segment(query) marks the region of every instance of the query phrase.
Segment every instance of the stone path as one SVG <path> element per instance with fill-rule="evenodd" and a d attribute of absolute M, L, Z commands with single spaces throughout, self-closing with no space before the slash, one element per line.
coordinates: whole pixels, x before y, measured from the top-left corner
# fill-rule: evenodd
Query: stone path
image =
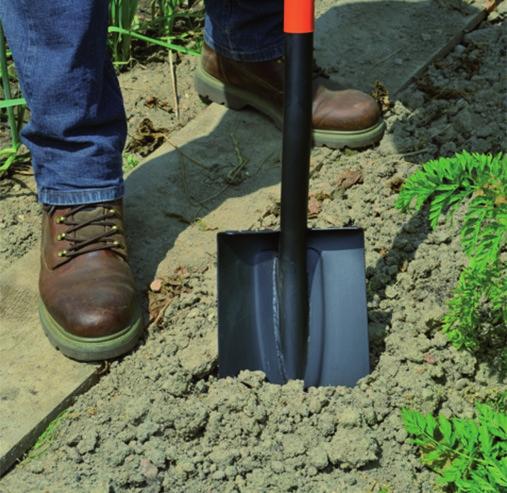
<path fill-rule="evenodd" d="M 96 381 L 96 365 L 80 364 L 66 358 L 51 347 L 39 326 L 37 307 L 38 301 L 37 282 L 39 263 L 38 251 L 34 250 L 17 262 L 9 269 L 2 273 L 0 280 L 0 419 L 0 475 L 6 471 L 15 460 L 29 448 L 51 420 L 68 405 L 72 396 L 85 390 Z"/>

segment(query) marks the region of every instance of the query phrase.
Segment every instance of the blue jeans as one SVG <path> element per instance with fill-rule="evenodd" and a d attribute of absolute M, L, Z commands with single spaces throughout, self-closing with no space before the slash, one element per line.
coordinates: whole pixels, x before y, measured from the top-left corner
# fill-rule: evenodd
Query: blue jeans
<path fill-rule="evenodd" d="M 33 167 L 37 183 L 39 202 L 52 205 L 70 205 L 114 200 L 123 196 L 122 153 L 126 137 L 126 120 L 120 88 L 106 46 L 108 15 L 108 0 L 0 0 L 0 16 L 16 65 L 22 90 L 31 112 L 30 122 L 22 130 L 22 140 L 31 151 Z M 263 0 L 261 9 L 257 0 L 206 0 L 205 40 L 209 45 L 225 56 L 240 60 L 261 61 L 277 58 L 282 55 L 282 0 Z"/>

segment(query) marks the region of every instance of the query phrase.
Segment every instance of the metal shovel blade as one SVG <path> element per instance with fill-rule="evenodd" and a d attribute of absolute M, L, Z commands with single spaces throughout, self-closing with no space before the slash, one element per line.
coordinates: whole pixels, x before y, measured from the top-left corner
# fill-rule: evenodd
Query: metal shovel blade
<path fill-rule="evenodd" d="M 307 240 L 307 258 L 309 309 L 308 334 L 306 360 L 301 366 L 306 370 L 299 378 L 304 379 L 305 386 L 353 386 L 362 377 L 369 373 L 369 357 L 363 231 L 357 228 L 309 230 Z M 269 382 L 282 384 L 287 381 L 282 352 L 278 310 L 277 271 L 279 232 L 226 232 L 218 234 L 218 317 L 219 339 L 219 376 L 234 376 L 244 369 L 264 371 Z"/>

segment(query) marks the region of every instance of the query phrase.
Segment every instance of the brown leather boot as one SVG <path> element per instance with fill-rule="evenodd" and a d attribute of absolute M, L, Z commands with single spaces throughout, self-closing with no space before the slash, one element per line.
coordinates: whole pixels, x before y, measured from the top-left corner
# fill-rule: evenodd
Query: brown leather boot
<path fill-rule="evenodd" d="M 223 104 L 232 109 L 241 109 L 247 106 L 252 107 L 271 118 L 280 129 L 283 119 L 283 95 L 284 61 L 280 59 L 264 62 L 240 62 L 221 56 L 209 47 L 204 45 L 200 63 L 196 71 L 195 81 L 197 91 L 202 98 Z M 324 145 L 334 148 L 348 147 L 353 148 L 365 147 L 377 143 L 384 135 L 385 127 L 379 106 L 372 97 L 358 90 L 344 89 L 335 82 L 326 77 L 320 69 L 315 69 L 313 91 L 313 140 L 315 145 Z"/>
<path fill-rule="evenodd" d="M 132 274 L 127 262 L 127 251 L 124 236 L 121 201 L 68 207 L 44 206 L 42 225 L 42 249 L 39 287 L 41 299 L 40 308 L 40 317 L 43 328 L 51 343 L 67 356 L 82 361 L 92 361 L 113 358 L 132 349 L 143 332 L 142 314 Z"/>

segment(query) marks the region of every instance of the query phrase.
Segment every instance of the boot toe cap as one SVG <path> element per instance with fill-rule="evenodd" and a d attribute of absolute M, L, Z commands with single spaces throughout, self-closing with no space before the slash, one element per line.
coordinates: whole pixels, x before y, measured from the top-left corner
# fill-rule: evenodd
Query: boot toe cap
<path fill-rule="evenodd" d="M 60 292 L 60 296 L 45 305 L 52 317 L 62 330 L 79 337 L 88 338 L 105 337 L 116 334 L 126 329 L 139 318 L 140 314 L 139 304 L 134 290 L 128 286 L 115 287 L 106 285 L 95 287 L 94 291 L 74 290 L 70 293 Z"/>
<path fill-rule="evenodd" d="M 377 102 L 369 95 L 357 90 L 350 89 L 338 91 L 332 91 L 325 89 L 319 91 L 321 96 L 314 99 L 314 128 L 321 130 L 335 131 L 340 132 L 352 132 L 365 130 L 373 127 L 381 122 L 381 111 Z"/>

